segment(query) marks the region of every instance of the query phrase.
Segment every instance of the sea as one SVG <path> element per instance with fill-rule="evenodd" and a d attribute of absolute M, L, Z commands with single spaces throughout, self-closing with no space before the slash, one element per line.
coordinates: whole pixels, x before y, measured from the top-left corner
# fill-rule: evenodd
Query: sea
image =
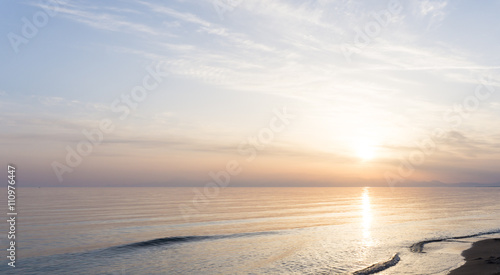
<path fill-rule="evenodd" d="M 9 224 L 5 221 L 0 224 L 1 248 L 0 274 L 255 274 L 445 274 L 464 263 L 461 253 L 477 240 L 500 236 L 500 188 L 445 187 L 441 188 L 413 187 L 251 188 L 127 188 L 59 188 L 21 188 L 17 190 L 16 257 L 15 267 L 9 266 L 7 257 Z M 3 189 L 0 200 L 7 221 L 7 192 Z"/>

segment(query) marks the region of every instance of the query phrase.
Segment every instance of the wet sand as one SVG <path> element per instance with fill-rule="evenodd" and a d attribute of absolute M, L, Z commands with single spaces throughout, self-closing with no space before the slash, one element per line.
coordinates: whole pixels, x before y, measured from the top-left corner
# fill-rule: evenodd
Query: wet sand
<path fill-rule="evenodd" d="M 464 251 L 462 254 L 465 257 L 466 263 L 462 266 L 454 270 L 449 273 L 451 275 L 463 275 L 467 274 L 482 275 L 482 274 L 487 275 L 495 274 L 493 275 L 500 275 L 500 238 L 482 240 L 474 243 L 470 249 Z"/>

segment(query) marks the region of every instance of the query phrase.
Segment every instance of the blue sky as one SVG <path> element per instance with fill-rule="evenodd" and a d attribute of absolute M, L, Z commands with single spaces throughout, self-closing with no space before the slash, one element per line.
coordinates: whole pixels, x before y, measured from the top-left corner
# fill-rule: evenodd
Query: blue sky
<path fill-rule="evenodd" d="M 500 3 L 496 1 L 340 1 L 121 1 L 106 2 L 70 1 L 3 1 L 0 10 L 4 23 L 0 27 L 3 38 L 0 43 L 2 61 L 0 91 L 1 151 L 8 161 L 26 169 L 25 180 L 29 185 L 149 185 L 172 186 L 200 185 L 209 179 L 208 172 L 221 170 L 228 161 L 235 159 L 245 165 L 243 173 L 234 179 L 234 185 L 294 185 L 385 184 L 397 178 L 397 182 L 499 183 L 500 145 L 500 95 L 500 58 L 497 53 L 500 29 L 497 13 Z M 84 139 L 83 130 L 96 128 L 102 119 L 110 119 L 115 127 L 72 171 L 64 174 L 62 183 L 54 171 L 54 162 L 66 165 L 67 146 L 74 148 Z M 249 162 L 237 148 L 268 125 L 275 112 L 284 108 L 296 117 L 285 130 L 274 135 L 272 141 L 258 149 L 258 158 Z M 149 74 L 148 67 L 162 72 L 162 80 L 123 120 L 112 104 L 140 85 Z M 442 132 L 431 152 L 418 152 L 420 145 L 437 131 Z M 25 35 L 26 23 L 35 26 L 36 35 Z M 412 163 L 412 173 L 401 172 L 405 161 Z M 415 159 L 423 153 L 425 160 Z"/>

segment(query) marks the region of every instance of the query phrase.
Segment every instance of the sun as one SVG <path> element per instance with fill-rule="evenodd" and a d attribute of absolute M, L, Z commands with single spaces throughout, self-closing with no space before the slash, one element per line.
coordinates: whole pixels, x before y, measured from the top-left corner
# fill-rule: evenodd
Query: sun
<path fill-rule="evenodd" d="M 372 160 L 375 156 L 375 147 L 371 144 L 367 142 L 363 142 L 356 145 L 356 152 L 358 157 L 363 161 L 367 161 Z"/>

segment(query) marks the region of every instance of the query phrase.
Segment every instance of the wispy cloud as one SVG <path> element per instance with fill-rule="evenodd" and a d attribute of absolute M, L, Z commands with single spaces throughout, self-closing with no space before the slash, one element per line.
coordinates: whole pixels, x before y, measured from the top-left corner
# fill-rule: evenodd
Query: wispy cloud
<path fill-rule="evenodd" d="M 446 17 L 446 8 L 449 2 L 438 0 L 419 0 L 417 3 L 417 7 L 416 12 L 419 16 L 424 17 L 428 19 L 427 30 L 431 30 L 432 29 L 437 28 Z"/>
<path fill-rule="evenodd" d="M 150 9 L 149 12 L 159 13 L 165 15 L 167 15 L 185 22 L 197 24 L 205 27 L 209 27 L 213 24 L 205 20 L 204 20 L 193 14 L 188 12 L 180 12 L 176 10 L 163 5 L 160 5 L 147 2 L 143 1 L 138 1 L 138 3 L 142 4 Z"/>
<path fill-rule="evenodd" d="M 125 32 L 152 35 L 162 35 L 163 32 L 144 24 L 134 22 L 128 18 L 123 17 L 123 15 L 116 15 L 109 13 L 103 12 L 100 10 L 93 8 L 89 8 L 85 5 L 78 5 L 75 3 L 61 2 L 59 7 L 57 9 L 58 14 L 61 14 L 68 19 L 82 23 L 91 27 L 103 30 Z M 42 8 L 51 8 L 48 6 L 40 3 L 35 5 Z M 121 9 L 116 10 L 112 8 L 108 10 L 120 13 Z"/>
<path fill-rule="evenodd" d="M 493 53 L 487 53 L 489 60 L 477 58 L 479 49 L 445 36 L 449 24 L 441 24 L 454 13 L 452 2 L 432 0 L 402 1 L 403 9 L 362 48 L 355 51 L 350 60 L 346 60 L 343 47 L 367 36 L 367 28 L 381 24 L 378 15 L 387 8 L 387 3 L 345 0 L 300 2 L 294 1 L 244 1 L 221 20 L 212 5 L 212 1 L 164 1 L 127 1 L 116 3 L 86 3 L 82 1 L 60 1 L 59 22 L 76 23 L 99 35 L 93 36 L 88 46 L 102 51 L 100 57 L 112 53 L 109 69 L 125 75 L 119 80 L 138 79 L 133 68 L 118 68 L 112 63 L 149 64 L 153 61 L 163 61 L 162 69 L 169 73 L 161 89 L 181 91 L 177 93 L 156 93 L 154 99 L 146 101 L 103 143 L 117 153 L 119 145 L 134 149 L 129 154 L 134 154 L 145 148 L 169 148 L 176 151 L 232 154 L 248 129 L 246 123 L 230 128 L 224 122 L 240 119 L 257 120 L 259 111 L 242 112 L 223 116 L 225 100 L 216 97 L 228 92 L 244 101 L 253 101 L 256 110 L 273 102 L 292 102 L 302 114 L 293 131 L 261 155 L 268 157 L 316 160 L 320 162 L 355 162 L 350 146 L 358 137 L 368 137 L 376 141 L 381 156 L 376 165 L 390 165 L 393 152 L 407 152 L 416 148 L 412 143 L 433 128 L 450 126 L 443 121 L 443 113 L 473 95 L 483 76 L 488 76 L 493 87 L 500 88 L 500 72 Z M 48 85 L 31 97 L 15 100 L 16 106 L 0 103 L 4 112 L 0 121 L 8 127 L 1 137 L 4 142 L 13 138 L 27 143 L 30 139 L 50 142 L 52 132 L 66 142 L 78 142 L 82 129 L 95 127 L 97 121 L 111 113 L 106 96 L 80 97 L 71 94 L 69 85 L 52 94 L 48 92 L 52 86 Z M 496 122 L 500 114 L 498 100 L 493 94 L 461 128 L 448 131 L 433 162 L 436 168 L 447 161 L 472 161 L 479 158 L 498 159 Z M 88 81 L 88 87 L 105 90 L 106 84 Z M 166 107 L 178 105 L 184 116 Z M 195 94 L 188 100 L 182 92 Z M 209 103 L 197 105 L 200 97 Z M 2 101 L 7 93 L 0 91 Z M 93 65 L 100 64 L 96 56 Z M 5 86 L 10 95 L 15 93 Z M 203 108 L 214 108 L 209 113 Z M 36 7 L 46 7 L 37 2 Z M 170 99 L 169 104 L 159 104 Z M 35 88 L 23 87 L 27 91 Z"/>

